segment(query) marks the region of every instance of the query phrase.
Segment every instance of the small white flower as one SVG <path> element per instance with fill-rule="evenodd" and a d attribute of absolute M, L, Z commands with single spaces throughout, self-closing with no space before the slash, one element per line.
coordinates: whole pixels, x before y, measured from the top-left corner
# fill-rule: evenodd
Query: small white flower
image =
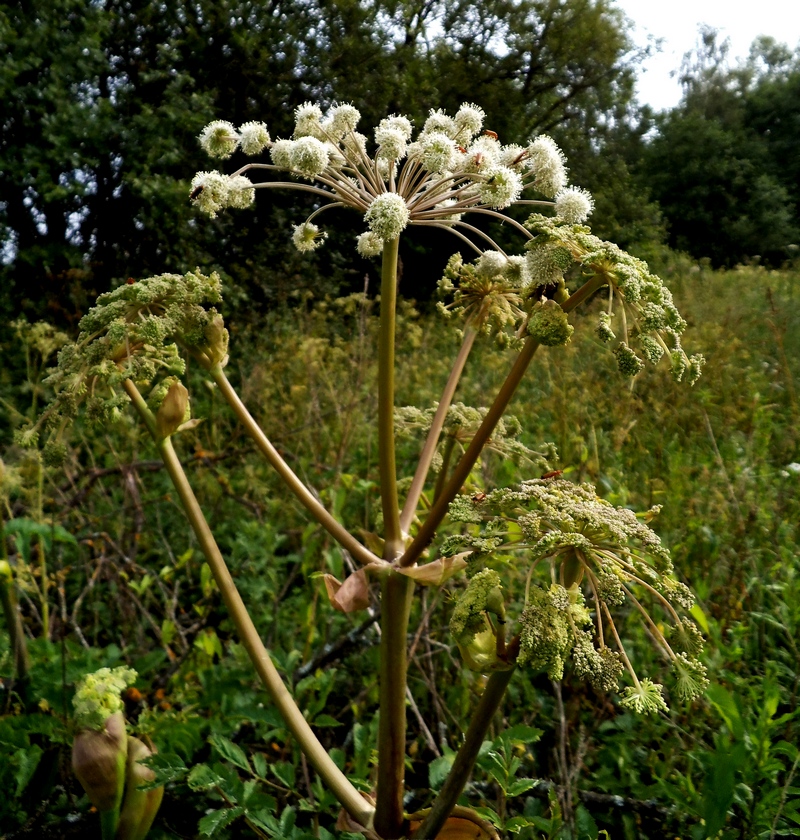
<path fill-rule="evenodd" d="M 800 463 L 794 462 L 787 464 L 785 470 L 790 473 L 796 474 L 800 474 Z"/>
<path fill-rule="evenodd" d="M 329 131 L 331 135 L 337 139 L 341 139 L 347 133 L 354 131 L 361 117 L 360 111 L 350 104 L 343 104 L 333 107 L 329 113 L 330 127 Z"/>
<path fill-rule="evenodd" d="M 564 156 L 557 144 L 549 136 L 543 135 L 538 137 L 530 143 L 527 149 L 528 154 L 527 165 L 535 174 L 534 186 L 540 192 L 549 197 L 553 197 L 566 186 L 567 178 Z"/>
<path fill-rule="evenodd" d="M 410 139 L 412 132 L 412 125 L 410 120 L 406 117 L 402 115 L 392 115 L 382 120 L 379 124 L 379 128 L 385 128 L 400 131 L 406 141 Z"/>
<path fill-rule="evenodd" d="M 317 249 L 324 241 L 327 237 L 327 233 L 321 231 L 317 225 L 309 222 L 302 223 L 304 224 L 294 226 L 292 238 L 293 243 L 297 249 L 302 252 L 308 252 Z"/>
<path fill-rule="evenodd" d="M 241 151 L 250 156 L 259 154 L 270 142 L 270 136 L 266 126 L 263 122 L 250 121 L 242 125 L 239 130 Z"/>
<path fill-rule="evenodd" d="M 440 132 L 432 132 L 420 136 L 419 141 L 421 148 L 420 158 L 425 169 L 433 173 L 442 173 L 453 168 L 456 161 L 456 144 L 447 134 Z"/>
<path fill-rule="evenodd" d="M 448 116 L 445 112 L 440 109 L 437 110 L 431 109 L 430 114 L 423 127 L 422 133 L 425 134 L 437 132 L 442 133 L 452 138 L 457 132 L 456 124 L 452 117 Z"/>
<path fill-rule="evenodd" d="M 396 239 L 409 222 L 409 211 L 402 197 L 395 193 L 382 193 L 373 200 L 365 215 L 365 219 L 370 229 L 385 241 Z"/>
<path fill-rule="evenodd" d="M 291 169 L 291 158 L 290 154 L 294 143 L 294 141 L 286 139 L 278 139 L 272 145 L 270 149 L 270 155 L 272 160 L 275 165 L 281 168 L 287 169 Z"/>
<path fill-rule="evenodd" d="M 357 237 L 357 250 L 360 255 L 367 258 L 380 255 L 383 249 L 383 239 L 375 232 L 369 231 L 363 233 Z"/>
<path fill-rule="evenodd" d="M 523 187 L 522 180 L 518 173 L 507 167 L 500 166 L 487 171 L 487 181 L 480 185 L 480 197 L 482 202 L 496 209 L 502 209 L 508 206 L 518 199 Z"/>
<path fill-rule="evenodd" d="M 555 197 L 555 211 L 558 216 L 571 223 L 580 223 L 586 220 L 593 210 L 595 205 L 592 196 L 587 190 L 576 187 L 569 187 L 559 191 Z"/>
<path fill-rule="evenodd" d="M 406 137 L 399 129 L 390 127 L 384 124 L 388 121 L 384 120 L 381 124 L 375 131 L 375 142 L 379 145 L 378 156 L 383 159 L 393 161 L 399 160 L 405 156 L 407 149 Z"/>
<path fill-rule="evenodd" d="M 250 180 L 244 176 L 227 176 L 228 183 L 227 206 L 238 209 L 245 209 L 254 203 L 255 197 L 255 190 Z"/>
<path fill-rule="evenodd" d="M 497 160 L 498 164 L 515 168 L 524 160 L 525 150 L 523 147 L 516 144 L 503 145 Z"/>
<path fill-rule="evenodd" d="M 442 211 L 442 217 L 440 221 L 445 224 L 450 223 L 454 223 L 462 218 L 463 213 L 453 213 L 449 214 L 446 212 L 447 208 L 454 206 L 457 203 L 455 198 L 449 198 L 435 205 L 436 210 Z"/>
<path fill-rule="evenodd" d="M 361 156 L 367 156 L 366 147 L 366 136 L 361 133 L 356 131 L 352 131 L 344 136 L 341 142 L 348 154 L 352 157 L 357 158 Z"/>
<path fill-rule="evenodd" d="M 475 270 L 477 275 L 481 277 L 491 278 L 501 274 L 505 273 L 507 266 L 507 257 L 498 251 L 486 251 L 475 261 Z"/>
<path fill-rule="evenodd" d="M 505 277 L 508 283 L 515 288 L 524 289 L 530 285 L 532 279 L 529 270 L 528 261 L 525 256 L 519 255 L 513 255 L 508 257 L 505 274 Z"/>
<path fill-rule="evenodd" d="M 191 183 L 190 197 L 199 210 L 206 213 L 212 218 L 216 217 L 217 212 L 227 206 L 228 202 L 229 178 L 217 171 L 203 171 L 196 174 Z"/>
<path fill-rule="evenodd" d="M 310 136 L 320 140 L 324 138 L 324 131 L 322 127 L 322 112 L 320 106 L 314 103 L 307 102 L 295 109 L 295 128 L 293 137 L 296 139 Z"/>
<path fill-rule="evenodd" d="M 228 121 L 217 120 L 210 123 L 204 128 L 199 136 L 200 144 L 209 156 L 224 159 L 231 156 L 239 143 L 239 136 L 234 126 Z"/>
<path fill-rule="evenodd" d="M 293 142 L 289 155 L 289 159 L 291 168 L 307 178 L 311 179 L 322 173 L 329 163 L 329 153 L 324 143 L 315 137 L 309 136 L 303 136 Z"/>
<path fill-rule="evenodd" d="M 464 171 L 471 173 L 482 173 L 499 164 L 501 153 L 501 145 L 496 139 L 487 135 L 477 138 L 468 148 L 466 158 L 464 162 Z"/>
<path fill-rule="evenodd" d="M 459 139 L 469 139 L 479 133 L 482 127 L 485 116 L 484 110 L 475 104 L 469 103 L 463 103 L 455 115 L 455 125 L 458 133 Z"/>

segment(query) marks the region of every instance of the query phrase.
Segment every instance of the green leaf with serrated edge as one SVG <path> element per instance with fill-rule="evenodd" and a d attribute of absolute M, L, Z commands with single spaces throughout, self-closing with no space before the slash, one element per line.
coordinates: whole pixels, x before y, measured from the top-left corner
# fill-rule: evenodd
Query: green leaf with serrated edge
<path fill-rule="evenodd" d="M 532 744 L 538 741 L 544 731 L 535 727 L 519 724 L 511 727 L 502 733 L 501 739 L 507 743 L 516 742 L 527 744 Z"/>
<path fill-rule="evenodd" d="M 295 825 L 296 819 L 296 813 L 293 807 L 287 806 L 282 813 L 280 819 L 280 827 L 284 837 L 289 837 Z"/>
<path fill-rule="evenodd" d="M 248 819 L 258 828 L 262 829 L 272 836 L 279 836 L 280 832 L 280 826 L 273 814 L 274 806 L 269 809 L 262 809 L 254 812 L 252 811 L 248 812 Z"/>
<path fill-rule="evenodd" d="M 597 840 L 598 836 L 598 826 L 590 813 L 583 804 L 578 803 L 575 816 L 576 820 L 576 827 L 580 838 L 587 840 Z"/>
<path fill-rule="evenodd" d="M 509 787 L 507 793 L 508 797 L 516 797 L 536 786 L 538 780 L 529 778 L 524 778 L 522 779 L 516 779 Z"/>
<path fill-rule="evenodd" d="M 337 727 L 343 724 L 330 715 L 328 714 L 320 714 L 313 720 L 313 725 L 319 727 Z"/>
<path fill-rule="evenodd" d="M 214 746 L 221 756 L 223 758 L 246 772 L 252 772 L 251 766 L 245 753 L 240 747 L 224 737 L 214 735 L 209 740 L 213 747 Z"/>
<path fill-rule="evenodd" d="M 139 786 L 139 790 L 150 790 L 184 778 L 189 771 L 181 758 L 173 753 L 156 753 L 139 762 L 149 767 L 156 773 L 154 780 Z"/>
<path fill-rule="evenodd" d="M 252 757 L 252 762 L 254 770 L 257 776 L 261 778 L 265 778 L 267 770 L 267 760 L 263 753 L 255 753 Z"/>
<path fill-rule="evenodd" d="M 208 765 L 200 764 L 193 767 L 189 773 L 187 780 L 188 786 L 193 790 L 198 791 L 207 790 L 220 784 L 223 781 Z"/>
<path fill-rule="evenodd" d="M 236 807 L 217 810 L 205 815 L 198 823 L 198 830 L 201 836 L 212 836 L 221 829 L 229 825 L 245 813 L 245 809 L 238 806 Z"/>
<path fill-rule="evenodd" d="M 43 750 L 38 745 L 33 745 L 27 748 L 18 750 L 14 753 L 12 761 L 16 768 L 14 775 L 14 780 L 16 783 L 16 789 L 15 796 L 19 797 L 25 789 L 30 781 L 36 769 L 43 754 Z"/>
<path fill-rule="evenodd" d="M 295 769 L 293 765 L 287 762 L 277 762 L 271 766 L 271 770 L 278 780 L 288 789 L 293 790 L 295 782 Z"/>

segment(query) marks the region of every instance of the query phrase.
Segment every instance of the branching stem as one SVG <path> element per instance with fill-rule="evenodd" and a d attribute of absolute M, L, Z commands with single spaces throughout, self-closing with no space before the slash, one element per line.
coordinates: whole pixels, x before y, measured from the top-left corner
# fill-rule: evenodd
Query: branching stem
<path fill-rule="evenodd" d="M 370 826 L 375 810 L 359 793 L 333 761 L 317 738 L 283 682 L 260 638 L 229 571 L 173 447 L 169 437 L 159 439 L 153 415 L 132 380 L 128 379 L 123 382 L 125 390 L 156 441 L 159 452 L 216 582 L 230 616 L 257 672 L 287 725 L 311 763 L 348 813 L 363 826 Z"/>

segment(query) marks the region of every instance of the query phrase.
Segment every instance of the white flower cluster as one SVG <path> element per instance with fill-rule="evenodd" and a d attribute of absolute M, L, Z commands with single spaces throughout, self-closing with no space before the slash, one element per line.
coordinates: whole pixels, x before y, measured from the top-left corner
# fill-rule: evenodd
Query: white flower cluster
<path fill-rule="evenodd" d="M 251 156 L 259 154 L 270 142 L 270 136 L 264 123 L 251 121 L 243 124 L 238 131 L 231 123 L 221 120 L 216 120 L 205 127 L 199 136 L 200 144 L 210 157 L 229 158 L 236 150 L 238 146 L 244 154 Z"/>
<path fill-rule="evenodd" d="M 191 183 L 190 197 L 194 204 L 213 219 L 219 211 L 227 207 L 238 209 L 243 209 L 249 206 L 254 202 L 255 196 L 254 186 L 249 179 L 241 175 L 226 175 L 217 171 L 204 171 L 196 174 Z"/>
<path fill-rule="evenodd" d="M 591 196 L 584 190 L 568 186 L 564 156 L 550 136 L 534 137 L 527 146 L 501 144 L 494 132 L 484 129 L 485 113 L 477 104 L 464 103 L 454 115 L 432 109 L 415 139 L 411 121 L 403 115 L 391 115 L 381 120 L 374 131 L 375 152 L 370 157 L 366 136 L 357 130 L 361 114 L 352 104 L 335 105 L 326 112 L 316 103 L 306 102 L 295 109 L 295 126 L 291 138 L 271 140 L 265 124 L 251 121 L 238 128 L 220 119 L 207 126 L 200 135 L 201 145 L 212 157 L 228 158 L 238 149 L 247 154 L 257 154 L 268 147 L 272 164 L 259 167 L 283 170 L 313 183 L 305 187 L 317 196 L 330 195 L 329 206 L 348 206 L 362 213 L 369 231 L 358 239 L 357 250 L 364 256 L 375 255 L 411 223 L 446 228 L 463 238 L 462 228 L 473 234 L 475 229 L 461 221 L 464 214 L 474 210 L 493 215 L 519 201 L 527 187 L 546 197 L 558 216 L 572 223 L 583 222 L 594 208 Z M 192 183 L 192 200 L 212 217 L 223 207 L 244 207 L 252 203 L 255 187 L 279 187 L 282 183 L 273 181 L 254 185 L 242 177 L 247 165 L 230 177 L 214 171 L 199 173 Z M 300 225 L 292 237 L 298 248 L 305 251 L 315 249 L 325 238 Z"/>

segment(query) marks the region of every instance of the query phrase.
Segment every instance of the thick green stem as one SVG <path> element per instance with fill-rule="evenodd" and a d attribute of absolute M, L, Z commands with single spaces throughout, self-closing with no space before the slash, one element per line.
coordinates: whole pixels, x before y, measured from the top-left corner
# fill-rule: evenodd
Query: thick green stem
<path fill-rule="evenodd" d="M 515 670 L 514 668 L 504 671 L 493 672 L 488 680 L 482 696 L 472 717 L 463 742 L 456 755 L 454 762 L 442 788 L 423 822 L 412 837 L 424 840 L 435 838 L 450 815 L 471 774 L 483 741 Z"/>
<path fill-rule="evenodd" d="M 399 517 L 399 508 L 396 477 L 394 419 L 395 332 L 396 318 L 397 276 L 399 238 L 385 242 L 383 252 L 381 294 L 378 386 L 378 448 L 382 506 L 385 529 L 385 547 L 384 558 L 392 563 L 401 552 L 403 545 Z"/>
<path fill-rule="evenodd" d="M 400 518 L 400 526 L 403 533 L 407 533 L 414 516 L 436 449 L 443 426 L 456 389 L 477 334 L 475 328 L 469 324 L 465 327 L 462 344 L 442 394 L 435 414 L 410 488 Z"/>
<path fill-rule="evenodd" d="M 540 343 L 529 336 L 525 343 L 493 403 L 470 444 L 456 466 L 448 484 L 433 506 L 417 535 L 399 561 L 402 566 L 413 565 L 432 539 L 445 516 L 450 503 L 460 490 L 503 414 L 521 381 Z M 574 293 L 561 307 L 568 314 L 608 282 L 604 276 L 595 276 Z"/>
<path fill-rule="evenodd" d="M 351 554 L 362 563 L 368 564 L 379 559 L 346 530 L 325 508 L 291 469 L 271 443 L 241 400 L 219 365 L 210 368 L 209 372 L 226 400 L 262 453 L 284 481 L 289 488 L 317 521 Z"/>
<path fill-rule="evenodd" d="M 406 576 L 391 572 L 383 579 L 381 596 L 380 686 L 379 690 L 380 710 L 378 744 L 378 774 L 375 828 L 379 835 L 386 840 L 403 836 L 403 809 L 406 726 L 407 631 L 414 586 L 413 580 Z"/>
<path fill-rule="evenodd" d="M 158 438 L 154 418 L 141 394 L 131 380 L 125 380 L 123 384 L 129 396 L 155 438 L 159 452 L 213 575 L 230 616 L 257 672 L 287 725 L 311 763 L 348 813 L 360 824 L 368 827 L 371 823 L 374 811 L 332 760 L 313 732 L 282 680 L 261 640 L 244 604 L 203 514 L 169 438 Z"/>

